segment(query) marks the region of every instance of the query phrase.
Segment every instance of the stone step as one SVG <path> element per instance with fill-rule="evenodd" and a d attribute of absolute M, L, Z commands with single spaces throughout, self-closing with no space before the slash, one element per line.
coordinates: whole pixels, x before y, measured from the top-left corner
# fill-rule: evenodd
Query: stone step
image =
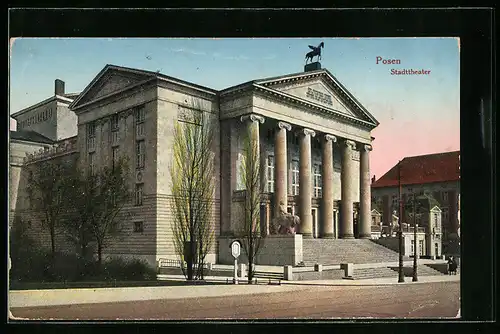
<path fill-rule="evenodd" d="M 382 267 L 380 268 L 370 268 L 354 269 L 353 276 L 356 279 L 364 279 L 377 278 L 390 277 L 395 275 L 394 271 L 387 267 Z"/>
<path fill-rule="evenodd" d="M 303 260 L 306 265 L 310 265 L 316 263 L 327 265 L 337 264 L 346 262 L 358 264 L 363 263 L 370 263 L 391 262 L 398 261 L 399 257 L 398 253 L 367 239 L 305 239 L 303 242 Z M 410 258 L 404 257 L 405 262 Z"/>

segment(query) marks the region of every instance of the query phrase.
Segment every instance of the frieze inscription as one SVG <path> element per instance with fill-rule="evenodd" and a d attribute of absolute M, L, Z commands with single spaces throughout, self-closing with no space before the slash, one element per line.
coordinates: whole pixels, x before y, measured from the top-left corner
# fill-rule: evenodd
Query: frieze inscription
<path fill-rule="evenodd" d="M 19 126 L 21 129 L 29 126 L 44 122 L 51 118 L 53 113 L 53 109 L 52 107 L 48 107 L 43 111 L 38 113 L 31 116 L 27 119 L 24 120 L 19 123 Z"/>
<path fill-rule="evenodd" d="M 308 88 L 306 94 L 306 96 L 324 104 L 333 105 L 332 98 L 332 96 L 313 89 L 312 88 Z"/>

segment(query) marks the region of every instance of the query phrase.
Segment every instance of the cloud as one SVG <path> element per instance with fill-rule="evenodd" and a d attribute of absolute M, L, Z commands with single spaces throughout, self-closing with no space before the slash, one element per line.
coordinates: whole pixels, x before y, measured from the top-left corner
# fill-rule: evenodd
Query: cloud
<path fill-rule="evenodd" d="M 271 60 L 276 58 L 276 55 L 272 54 L 273 55 L 268 55 L 262 58 L 265 60 Z"/>
<path fill-rule="evenodd" d="M 239 55 L 237 56 L 224 56 L 221 58 L 228 60 L 248 60 L 249 58 L 245 56 Z"/>
<path fill-rule="evenodd" d="M 184 48 L 177 48 L 173 49 L 169 50 L 176 53 L 182 53 L 201 56 L 211 56 L 215 58 L 218 58 L 228 60 L 249 60 L 250 58 L 244 55 L 226 55 L 218 52 L 214 52 L 210 54 L 205 53 L 207 52 Z M 271 59 L 275 58 L 274 54 L 271 57 L 266 59 Z"/>
<path fill-rule="evenodd" d="M 171 51 L 178 53 L 185 53 L 195 55 L 206 55 L 206 53 L 202 51 L 198 51 L 189 49 L 182 48 L 179 48 L 175 49 L 171 49 Z"/>

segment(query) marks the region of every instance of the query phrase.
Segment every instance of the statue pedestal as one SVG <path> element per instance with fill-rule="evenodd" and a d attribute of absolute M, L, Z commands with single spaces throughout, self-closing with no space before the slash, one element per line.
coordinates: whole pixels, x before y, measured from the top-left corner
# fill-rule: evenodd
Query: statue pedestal
<path fill-rule="evenodd" d="M 321 63 L 319 62 L 315 62 L 307 64 L 304 67 L 304 72 L 319 70 L 321 69 Z"/>
<path fill-rule="evenodd" d="M 293 266 L 303 261 L 303 256 L 302 247 L 303 243 L 301 234 L 297 234 L 293 235 L 269 235 L 262 239 L 259 252 L 256 259 L 255 263 L 259 265 L 278 265 L 280 266 L 289 265 Z M 219 237 L 219 252 L 218 263 L 223 264 L 230 264 L 234 263 L 234 259 L 231 254 L 230 244 L 234 240 L 239 239 L 234 237 Z M 238 260 L 241 263 L 247 263 L 248 260 L 246 255 L 243 250 Z"/>

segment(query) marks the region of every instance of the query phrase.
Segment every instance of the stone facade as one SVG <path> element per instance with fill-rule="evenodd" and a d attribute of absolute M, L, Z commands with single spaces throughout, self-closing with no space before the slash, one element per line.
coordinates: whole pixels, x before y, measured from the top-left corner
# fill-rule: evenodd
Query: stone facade
<path fill-rule="evenodd" d="M 195 113 L 215 120 L 214 167 L 215 193 L 213 207 L 213 224 L 217 237 L 207 261 L 214 262 L 224 256 L 218 244 L 241 229 L 243 187 L 240 168 L 243 150 L 243 135 L 250 115 L 259 134 L 262 183 L 261 219 L 263 235 L 269 233 L 269 223 L 276 213 L 277 197 L 288 205 L 289 211 L 301 216 L 300 238 L 370 238 L 371 219 L 369 173 L 369 152 L 371 148 L 371 131 L 379 124 L 337 80 L 329 71 L 321 70 L 274 78 L 264 79 L 218 91 L 152 72 L 107 65 L 69 106 L 62 105 L 58 94 L 51 105 L 55 108 L 52 116 L 57 124 L 48 123 L 47 128 L 30 128 L 42 132 L 55 140 L 71 135 L 75 128 L 78 162 L 82 169 L 110 164 L 114 156 L 128 156 L 132 166 L 129 177 L 131 188 L 142 187 L 142 204 L 131 203 L 122 212 L 120 218 L 125 227 L 122 234 L 111 241 L 105 255 L 138 256 L 153 264 L 162 258 L 177 258 L 173 243 L 171 202 L 172 198 L 170 169 L 172 156 L 174 125 L 179 122 L 189 122 Z M 267 248 L 277 246 L 272 252 L 279 254 L 283 240 L 293 239 L 297 246 L 299 235 L 289 238 L 270 237 Z M 278 260 L 284 264 L 296 264 L 301 255 L 296 250 L 292 259 Z M 67 132 L 62 132 L 62 123 L 72 123 Z M 135 223 L 142 223 L 141 232 L 133 232 Z M 17 120 L 22 122 L 24 113 L 19 111 Z"/>

